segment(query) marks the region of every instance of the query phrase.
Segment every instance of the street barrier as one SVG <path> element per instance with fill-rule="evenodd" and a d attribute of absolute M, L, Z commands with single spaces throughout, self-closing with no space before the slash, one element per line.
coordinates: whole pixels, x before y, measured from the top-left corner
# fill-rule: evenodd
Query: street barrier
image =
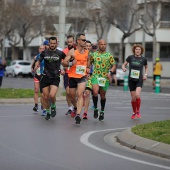
<path fill-rule="evenodd" d="M 128 76 L 126 74 L 124 77 L 124 91 L 128 91 Z"/>
<path fill-rule="evenodd" d="M 160 93 L 160 77 L 158 76 L 156 76 L 156 80 L 155 89 L 155 93 Z"/>

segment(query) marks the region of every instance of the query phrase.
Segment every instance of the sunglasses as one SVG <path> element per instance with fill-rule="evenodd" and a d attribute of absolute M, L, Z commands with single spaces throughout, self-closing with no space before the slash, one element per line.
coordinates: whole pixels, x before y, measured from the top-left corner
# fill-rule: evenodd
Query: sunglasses
<path fill-rule="evenodd" d="M 85 39 L 78 39 L 81 40 L 84 42 L 88 41 Z"/>

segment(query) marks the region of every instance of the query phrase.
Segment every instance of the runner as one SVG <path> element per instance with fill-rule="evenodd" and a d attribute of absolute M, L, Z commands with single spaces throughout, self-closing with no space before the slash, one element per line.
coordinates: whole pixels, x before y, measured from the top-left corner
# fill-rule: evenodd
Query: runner
<path fill-rule="evenodd" d="M 50 117 L 55 117 L 56 113 L 56 103 L 55 105 L 56 99 L 56 93 L 57 93 L 60 81 L 60 73 L 62 73 L 63 75 L 64 72 L 60 70 L 61 60 L 65 58 L 65 54 L 57 49 L 57 41 L 56 37 L 50 37 L 49 40 L 49 49 L 47 49 L 41 53 L 40 58 L 35 64 L 35 70 L 37 70 L 39 68 L 40 64 L 44 58 L 44 68 L 43 75 L 41 80 L 41 84 L 43 91 L 44 99 L 44 103 L 46 110 L 46 114 L 47 112 L 45 119 L 49 121 Z M 50 107 L 50 101 L 51 103 L 51 110 Z"/>
<path fill-rule="evenodd" d="M 102 39 L 98 41 L 98 45 L 99 51 L 93 53 L 90 59 L 90 63 L 94 65 L 94 71 L 93 71 L 91 79 L 93 92 L 94 113 L 94 118 L 97 119 L 98 117 L 98 112 L 99 112 L 97 107 L 98 99 L 98 93 L 100 94 L 101 102 L 100 100 L 101 106 L 101 110 L 99 116 L 99 121 L 105 120 L 104 119 L 104 112 L 106 100 L 106 92 L 109 86 L 109 80 L 111 76 L 111 74 L 115 71 L 116 65 L 115 61 L 113 57 L 110 53 L 106 52 L 106 44 L 105 40 Z M 109 73 L 109 69 L 111 68 L 111 70 Z M 89 67 L 89 64 L 88 65 Z"/>
<path fill-rule="evenodd" d="M 133 55 L 128 56 L 126 59 L 126 60 L 122 66 L 122 70 L 125 72 L 127 71 L 126 66 L 129 62 L 129 71 L 128 82 L 131 95 L 131 103 L 133 111 L 133 113 L 130 119 L 141 118 L 140 109 L 141 100 L 140 95 L 142 88 L 143 84 L 143 80 L 146 80 L 147 78 L 148 70 L 147 59 L 144 57 L 142 57 L 143 51 L 144 53 L 144 48 L 139 44 L 134 44 L 132 48 Z M 143 67 L 145 67 L 145 73 L 143 77 L 143 74 Z"/>
<path fill-rule="evenodd" d="M 33 109 L 33 111 L 38 112 L 38 93 L 40 88 L 41 97 L 40 99 L 41 101 L 41 105 L 43 105 L 42 93 L 42 89 L 40 87 L 40 83 L 42 72 L 43 74 L 44 65 L 44 61 L 41 62 L 40 67 L 35 71 L 37 72 L 34 72 L 35 62 L 39 60 L 40 56 L 40 55 L 45 48 L 44 49 L 44 45 L 41 45 L 39 48 L 39 54 L 34 57 L 34 60 L 32 66 L 32 71 L 34 74 L 34 101 L 35 105 Z M 42 114 L 43 117 L 46 114 L 45 111 Z"/>
<path fill-rule="evenodd" d="M 92 91 L 91 76 L 93 68 L 92 70 L 91 67 L 92 69 L 93 65 L 91 65 L 90 70 L 90 74 L 87 75 L 87 80 L 86 87 L 84 95 L 84 112 L 82 117 L 84 118 L 82 119 L 88 119 L 87 112 L 88 114 L 88 109 L 90 102 L 90 94 Z M 89 51 L 89 58 L 92 54 L 92 50 L 91 52 L 92 49 L 92 45 L 91 42 L 87 40 L 86 42 L 86 46 L 85 49 Z"/>
<path fill-rule="evenodd" d="M 71 101 L 74 107 L 74 109 L 71 114 L 72 117 L 75 117 L 75 122 L 76 124 L 80 124 L 81 120 L 80 115 L 82 110 L 83 104 L 83 94 L 85 90 L 86 84 L 86 71 L 89 72 L 89 68 L 87 68 L 88 58 L 89 51 L 84 49 L 86 45 L 86 39 L 85 34 L 77 34 L 76 39 L 77 45 L 76 50 L 73 48 L 69 51 L 67 56 L 64 60 L 63 62 L 63 66 L 66 67 L 70 66 L 70 69 L 68 74 L 69 78 L 69 93 Z M 73 60 L 72 62 L 68 62 L 71 60 Z M 77 100 L 76 98 L 77 96 Z"/>
<path fill-rule="evenodd" d="M 64 81 L 64 86 L 66 90 L 66 99 L 68 106 L 68 110 L 65 115 L 70 115 L 73 109 L 70 98 L 69 93 L 69 83 L 68 74 L 69 70 L 67 66 L 65 69 L 65 73 L 63 77 Z M 74 37 L 72 35 L 68 35 L 67 38 L 67 44 L 69 46 L 62 51 L 67 55 L 70 49 L 74 48 Z"/>

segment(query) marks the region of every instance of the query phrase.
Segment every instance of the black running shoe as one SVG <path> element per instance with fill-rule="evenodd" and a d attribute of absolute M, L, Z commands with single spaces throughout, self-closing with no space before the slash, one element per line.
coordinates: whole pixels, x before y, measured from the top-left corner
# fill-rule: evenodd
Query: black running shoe
<path fill-rule="evenodd" d="M 33 110 L 33 111 L 38 112 L 38 107 L 34 107 Z"/>
<path fill-rule="evenodd" d="M 51 107 L 51 116 L 53 119 L 56 115 L 56 107 Z"/>
<path fill-rule="evenodd" d="M 76 124 L 80 124 L 81 120 L 80 115 L 77 115 L 75 118 L 75 122 Z"/>
<path fill-rule="evenodd" d="M 46 120 L 50 120 L 50 113 L 47 113 L 45 117 Z"/>
<path fill-rule="evenodd" d="M 94 114 L 93 116 L 96 120 L 98 117 L 98 109 L 96 108 L 94 110 Z"/>
<path fill-rule="evenodd" d="M 104 112 L 100 112 L 99 119 L 99 121 L 103 121 L 104 119 Z"/>
<path fill-rule="evenodd" d="M 65 114 L 66 115 L 70 115 L 72 111 L 72 110 L 69 109 Z"/>

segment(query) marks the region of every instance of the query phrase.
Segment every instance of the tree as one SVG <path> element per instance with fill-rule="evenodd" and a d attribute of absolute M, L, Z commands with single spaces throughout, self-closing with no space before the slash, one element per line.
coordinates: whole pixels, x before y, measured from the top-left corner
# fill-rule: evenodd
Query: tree
<path fill-rule="evenodd" d="M 41 26 L 42 20 L 42 16 L 35 16 L 32 12 L 29 5 L 24 4 L 19 1 L 21 0 L 15 0 L 15 1 L 8 4 L 8 9 L 10 9 L 10 17 L 9 24 L 10 24 L 12 29 L 8 35 L 8 39 L 9 41 L 14 50 L 17 44 L 22 43 L 23 45 L 23 51 L 26 52 L 27 45 L 28 46 L 31 42 L 32 40 L 42 34 L 42 24 Z M 24 53 L 23 59 L 27 60 L 28 58 L 27 54 Z M 18 57 L 14 52 L 15 56 L 12 57 L 14 58 Z"/>
<path fill-rule="evenodd" d="M 143 22 L 142 22 L 144 30 L 148 35 L 153 37 L 153 50 L 152 59 L 154 63 L 157 56 L 158 58 L 157 53 L 157 46 L 156 31 L 159 25 L 163 15 L 167 15 L 163 13 L 165 12 L 160 10 L 162 9 L 162 7 L 165 3 L 161 0 L 157 0 L 148 2 L 145 0 L 144 1 L 143 6 L 146 5 L 146 14 L 143 14 L 144 18 L 143 16 Z"/>
<path fill-rule="evenodd" d="M 123 34 L 121 38 L 121 41 L 119 51 L 119 62 L 121 63 L 123 62 L 123 58 L 124 40 L 128 37 L 132 35 L 136 31 L 141 29 L 141 25 L 138 24 L 138 22 L 137 13 L 139 12 L 139 8 L 136 4 L 136 0 L 118 0 L 120 1 L 114 0 L 101 0 L 101 1 L 103 4 L 105 12 L 105 15 L 108 21 L 109 22 L 115 27 L 119 29 Z"/>

